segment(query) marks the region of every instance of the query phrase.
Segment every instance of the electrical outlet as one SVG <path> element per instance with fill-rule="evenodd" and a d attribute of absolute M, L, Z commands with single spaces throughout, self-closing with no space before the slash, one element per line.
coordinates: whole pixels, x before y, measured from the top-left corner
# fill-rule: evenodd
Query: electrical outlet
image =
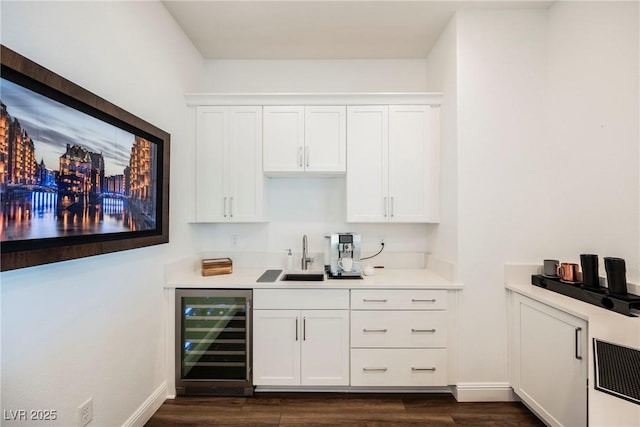
<path fill-rule="evenodd" d="M 93 417 L 92 397 L 90 398 L 78 407 L 78 426 L 83 427 L 90 423 Z"/>
<path fill-rule="evenodd" d="M 231 245 L 232 247 L 236 247 L 238 244 L 239 236 L 235 235 L 231 236 Z"/>

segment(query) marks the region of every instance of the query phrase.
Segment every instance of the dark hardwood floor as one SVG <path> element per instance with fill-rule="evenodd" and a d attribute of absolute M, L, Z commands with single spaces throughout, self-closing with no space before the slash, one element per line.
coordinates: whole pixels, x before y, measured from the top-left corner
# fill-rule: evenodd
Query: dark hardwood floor
<path fill-rule="evenodd" d="M 350 426 L 373 427 L 416 426 L 545 426 L 522 404 L 517 402 L 459 403 L 449 394 L 397 394 L 297 393 L 257 393 L 251 397 L 229 397 L 183 396 L 167 400 L 148 422 L 146 427 L 240 426 Z"/>

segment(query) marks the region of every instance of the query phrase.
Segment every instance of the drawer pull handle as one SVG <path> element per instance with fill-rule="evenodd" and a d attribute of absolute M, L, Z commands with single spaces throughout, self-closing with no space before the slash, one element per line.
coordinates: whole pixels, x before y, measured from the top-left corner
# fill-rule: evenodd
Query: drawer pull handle
<path fill-rule="evenodd" d="M 412 328 L 411 331 L 413 333 L 435 333 L 436 331 L 436 329 L 416 329 Z"/>
<path fill-rule="evenodd" d="M 426 368 L 419 368 L 413 367 L 411 368 L 412 372 L 423 371 L 436 371 L 436 367 Z"/>
<path fill-rule="evenodd" d="M 411 302 L 426 302 L 435 303 L 436 301 L 436 299 L 411 299 Z"/>
<path fill-rule="evenodd" d="M 380 302 L 385 303 L 389 300 L 385 299 L 365 299 L 367 298 L 363 299 L 363 302 Z"/>
<path fill-rule="evenodd" d="M 363 329 L 363 332 L 367 333 L 370 332 L 374 332 L 385 333 L 389 330 L 385 329 Z"/>
<path fill-rule="evenodd" d="M 386 367 L 376 368 L 369 368 L 365 367 L 364 366 L 363 371 L 368 372 L 375 372 L 373 371 L 382 372 L 386 372 L 387 370 L 387 368 Z"/>

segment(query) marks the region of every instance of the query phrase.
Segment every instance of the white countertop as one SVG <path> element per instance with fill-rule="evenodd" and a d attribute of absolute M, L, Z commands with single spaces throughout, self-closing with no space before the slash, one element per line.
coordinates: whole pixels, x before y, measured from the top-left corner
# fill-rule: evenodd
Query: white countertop
<path fill-rule="evenodd" d="M 458 283 L 454 283 L 427 269 L 376 269 L 374 276 L 365 276 L 361 279 L 326 279 L 322 281 L 282 281 L 278 280 L 274 282 L 257 282 L 257 279 L 268 269 L 264 268 L 234 268 L 233 273 L 213 276 L 201 276 L 200 271 L 190 270 L 185 270 L 174 272 L 168 276 L 164 288 L 217 288 L 289 289 L 312 288 L 339 289 L 363 288 L 364 289 L 397 287 L 395 288 L 446 289 L 459 289 L 463 287 Z"/>

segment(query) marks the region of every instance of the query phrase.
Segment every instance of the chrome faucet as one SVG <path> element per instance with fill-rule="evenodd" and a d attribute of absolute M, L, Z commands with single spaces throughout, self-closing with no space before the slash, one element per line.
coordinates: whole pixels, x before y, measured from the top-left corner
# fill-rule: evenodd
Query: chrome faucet
<path fill-rule="evenodd" d="M 313 262 L 313 258 L 309 258 L 308 256 L 307 239 L 307 234 L 303 235 L 302 248 L 302 249 L 301 270 L 307 270 L 308 268 L 308 263 Z"/>

